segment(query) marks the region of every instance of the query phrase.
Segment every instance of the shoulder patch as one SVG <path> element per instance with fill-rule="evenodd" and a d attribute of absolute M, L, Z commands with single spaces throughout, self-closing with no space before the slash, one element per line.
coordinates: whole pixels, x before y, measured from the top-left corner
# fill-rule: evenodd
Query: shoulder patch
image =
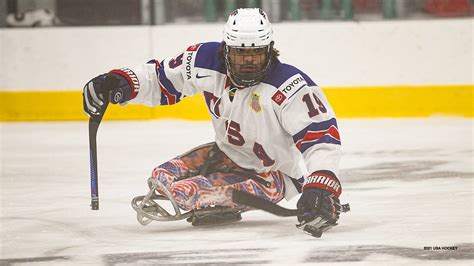
<path fill-rule="evenodd" d="M 193 76 L 193 66 L 196 59 L 195 55 L 201 45 L 202 44 L 194 44 L 196 45 L 189 46 L 184 53 L 183 56 L 184 65 L 182 69 L 184 76 L 186 80 L 190 80 Z"/>
<path fill-rule="evenodd" d="M 301 74 L 300 75 L 299 73 L 292 76 L 283 83 L 274 94 L 272 97 L 272 99 L 276 104 L 281 105 L 285 100 L 290 98 L 299 91 L 299 90 L 308 85 L 306 81 Z"/>

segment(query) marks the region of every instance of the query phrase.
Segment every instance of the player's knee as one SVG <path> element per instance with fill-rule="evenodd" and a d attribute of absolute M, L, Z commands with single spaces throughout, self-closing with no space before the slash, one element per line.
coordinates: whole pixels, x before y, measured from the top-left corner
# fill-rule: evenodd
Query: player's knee
<path fill-rule="evenodd" d="M 167 171 L 163 168 L 161 166 L 161 165 L 153 169 L 152 174 L 151 176 L 156 178 L 157 177 L 164 175 Z"/>
<path fill-rule="evenodd" d="M 155 168 L 152 172 L 152 176 L 155 177 L 156 177 L 163 174 L 174 176 L 180 176 L 180 174 L 182 170 L 178 165 L 178 164 L 176 161 L 176 159 L 169 161 L 162 164 Z"/>
<path fill-rule="evenodd" d="M 198 194 L 199 192 L 198 190 L 186 184 L 179 184 L 183 182 L 176 182 L 171 188 L 171 192 L 175 201 L 177 202 L 180 207 L 186 210 L 190 210 L 194 209 L 196 201 L 199 196 Z"/>
<path fill-rule="evenodd" d="M 176 177 L 173 173 L 169 171 L 169 167 L 166 167 L 166 163 L 165 163 L 153 169 L 152 174 L 152 178 L 160 182 L 170 191 L 175 181 Z M 159 189 L 157 189 L 158 193 L 163 194 L 164 192 Z"/>
<path fill-rule="evenodd" d="M 188 210 L 201 208 L 202 206 L 217 205 L 221 202 L 223 190 L 219 189 L 214 189 L 212 182 L 205 177 L 200 175 L 173 183 L 171 188 L 171 192 L 175 200 L 181 208 Z"/>
<path fill-rule="evenodd" d="M 275 203 L 279 202 L 280 201 L 284 198 L 284 183 L 282 174 L 278 172 L 272 172 L 263 177 L 268 181 L 270 181 L 266 184 L 260 184 L 258 185 L 261 189 L 266 198 L 266 200 L 269 200 Z"/>

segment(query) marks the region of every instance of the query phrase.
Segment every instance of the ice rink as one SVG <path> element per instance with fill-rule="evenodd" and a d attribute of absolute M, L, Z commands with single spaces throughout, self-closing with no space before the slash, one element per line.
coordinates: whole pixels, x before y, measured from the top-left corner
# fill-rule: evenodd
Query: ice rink
<path fill-rule="evenodd" d="M 351 204 L 351 212 L 342 215 L 338 226 L 327 232 L 318 240 L 295 228 L 296 218 L 282 218 L 260 211 L 244 213 L 242 222 L 212 227 L 194 227 L 185 221 L 154 223 L 142 227 L 129 203 L 133 197 L 147 193 L 146 180 L 154 167 L 193 147 L 212 140 L 214 135 L 210 122 L 168 121 L 102 122 L 98 135 L 100 211 L 90 211 L 90 184 L 87 122 L 27 123 L 1 123 L 1 256 L 0 265 L 66 265 L 89 264 L 94 265 L 227 264 L 277 264 L 288 265 L 316 263 L 354 265 L 418 264 L 472 265 L 474 261 L 473 228 L 473 119 L 435 117 L 424 119 L 339 119 L 343 151 L 340 177 L 343 187 L 341 202 Z M 284 201 L 280 205 L 295 208 L 297 197 L 289 202 Z"/>

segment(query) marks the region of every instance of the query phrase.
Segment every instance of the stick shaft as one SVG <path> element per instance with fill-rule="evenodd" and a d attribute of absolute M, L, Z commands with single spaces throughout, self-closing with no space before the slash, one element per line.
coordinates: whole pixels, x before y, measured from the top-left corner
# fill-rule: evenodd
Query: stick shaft
<path fill-rule="evenodd" d="M 91 210 L 99 210 L 99 200 L 98 177 L 98 170 L 97 147 L 97 133 L 99 126 L 104 114 L 108 104 L 108 102 L 104 102 L 103 111 L 101 115 L 97 116 L 92 116 L 89 120 L 89 139 L 90 161 L 90 166 L 91 188 Z"/>
<path fill-rule="evenodd" d="M 89 139 L 90 161 L 90 166 L 91 188 L 91 206 L 92 210 L 99 210 L 99 202 L 98 179 L 98 174 L 97 153 L 97 149 L 96 140 L 97 132 L 99 124 L 91 118 L 89 122 Z"/>
<path fill-rule="evenodd" d="M 97 145 L 96 141 L 97 137 L 97 133 L 99 126 L 108 106 L 110 98 L 110 94 L 111 90 L 118 87 L 118 79 L 107 76 L 103 82 L 101 86 L 100 91 L 105 96 L 103 100 L 103 106 L 101 106 L 100 114 L 96 116 L 92 115 L 89 120 L 89 136 L 90 158 L 91 189 L 91 210 L 99 210 L 99 201 L 98 178 L 98 168 L 97 149 Z"/>
<path fill-rule="evenodd" d="M 298 216 L 302 211 L 295 209 L 288 209 L 280 206 L 274 203 L 260 198 L 251 194 L 234 189 L 232 198 L 234 202 L 252 207 L 258 209 L 271 213 L 278 216 L 285 217 Z"/>
<path fill-rule="evenodd" d="M 232 198 L 235 203 L 242 204 L 271 213 L 278 216 L 285 217 L 297 216 L 303 214 L 303 210 L 293 209 L 288 209 L 278 205 L 278 204 L 274 203 L 245 192 L 237 190 L 233 190 Z M 341 205 L 341 213 L 350 212 L 350 205 L 347 203 Z"/>

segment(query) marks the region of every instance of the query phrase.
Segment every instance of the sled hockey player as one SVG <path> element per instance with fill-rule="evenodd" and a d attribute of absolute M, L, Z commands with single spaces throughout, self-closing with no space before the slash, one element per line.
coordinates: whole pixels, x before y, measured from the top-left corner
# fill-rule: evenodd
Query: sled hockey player
<path fill-rule="evenodd" d="M 151 106 L 176 104 L 185 97 L 202 92 L 215 132 L 215 142 L 199 146 L 160 165 L 153 170 L 147 184 L 151 189 L 147 196 L 137 197 L 132 203 L 142 224 L 146 224 L 153 220 L 165 221 L 185 218 L 194 225 L 201 225 L 241 220 L 241 213 L 255 208 L 233 201 L 233 191 L 241 191 L 272 203 L 291 198 L 302 193 L 297 203 L 299 228 L 309 233 L 325 231 L 336 225 L 342 208 L 338 198 L 343 190 L 337 176 L 341 143 L 334 112 L 320 87 L 307 75 L 295 67 L 278 61 L 279 52 L 274 48 L 272 27 L 265 12 L 257 7 L 233 10 L 224 26 L 223 41 L 200 43 L 188 47 L 175 57 L 162 60 L 151 60 L 146 64 L 136 67 L 116 69 L 96 77 L 85 85 L 83 93 L 84 111 L 90 116 L 103 115 L 105 102 L 125 104 L 140 104 Z M 163 199 L 170 200 L 177 214 L 172 215 L 156 202 Z M 181 210 L 188 211 L 181 215 Z"/>

